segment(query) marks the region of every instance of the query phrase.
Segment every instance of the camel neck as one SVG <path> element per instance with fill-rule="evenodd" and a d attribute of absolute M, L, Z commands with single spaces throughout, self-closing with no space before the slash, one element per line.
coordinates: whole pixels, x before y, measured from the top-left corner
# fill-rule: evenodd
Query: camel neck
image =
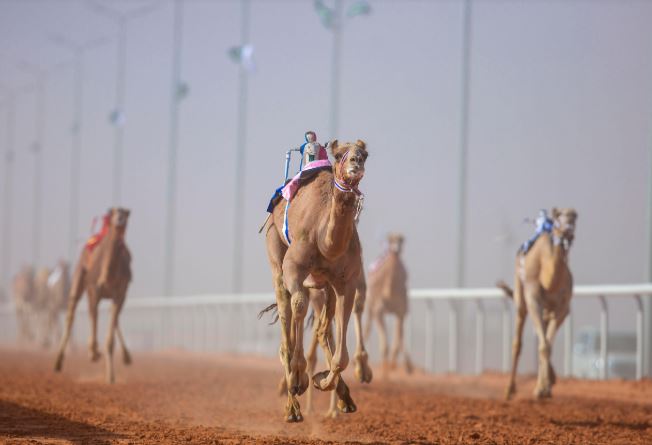
<path fill-rule="evenodd" d="M 562 240 L 558 241 L 553 241 L 552 244 L 545 252 L 542 264 L 542 283 L 544 288 L 549 289 L 555 288 L 560 279 L 566 262 L 567 253 Z"/>
<path fill-rule="evenodd" d="M 335 259 L 342 255 L 348 247 L 354 230 L 354 221 L 356 210 L 357 196 L 355 193 L 342 191 L 333 186 L 329 214 L 326 220 L 326 227 L 322 229 L 323 236 L 320 237 L 320 252 L 328 259 Z"/>

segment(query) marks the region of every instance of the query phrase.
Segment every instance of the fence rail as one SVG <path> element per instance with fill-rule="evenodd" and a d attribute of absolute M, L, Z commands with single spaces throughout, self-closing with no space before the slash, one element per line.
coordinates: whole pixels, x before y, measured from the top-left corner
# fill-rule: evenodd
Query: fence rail
<path fill-rule="evenodd" d="M 140 338 L 141 349 L 159 349 L 180 346 L 191 349 L 255 353 L 275 352 L 278 347 L 278 329 L 267 329 L 264 323 L 251 322 L 252 314 L 275 300 L 272 293 L 255 294 L 199 295 L 195 296 L 130 298 L 126 302 L 120 324 L 127 335 Z M 465 302 L 475 305 L 475 341 L 474 372 L 481 373 L 485 368 L 485 348 L 486 326 L 487 304 L 492 300 L 500 304 L 501 330 L 501 366 L 504 371 L 509 368 L 511 347 L 511 301 L 497 288 L 453 288 L 449 289 L 415 289 L 410 291 L 410 302 L 425 305 L 423 336 L 424 369 L 433 371 L 435 358 L 435 303 L 448 303 L 448 372 L 459 372 L 460 304 Z M 636 378 L 640 379 L 644 374 L 644 349 L 649 347 L 644 336 L 643 298 L 652 298 L 652 283 L 639 284 L 575 286 L 573 299 L 594 298 L 600 309 L 599 331 L 600 341 L 601 378 L 607 378 L 609 314 L 608 300 L 630 298 L 635 305 L 636 357 Z M 572 311 L 564 325 L 564 374 L 573 375 L 573 326 Z M 10 306 L 0 307 L 0 341 L 11 341 L 16 339 L 14 313 Z M 78 308 L 75 329 L 84 331 L 89 323 L 79 320 L 87 317 L 87 306 L 82 302 Z M 415 315 L 413 310 L 407 325 L 408 343 L 412 335 Z M 106 317 L 106 304 L 101 310 L 101 317 Z"/>

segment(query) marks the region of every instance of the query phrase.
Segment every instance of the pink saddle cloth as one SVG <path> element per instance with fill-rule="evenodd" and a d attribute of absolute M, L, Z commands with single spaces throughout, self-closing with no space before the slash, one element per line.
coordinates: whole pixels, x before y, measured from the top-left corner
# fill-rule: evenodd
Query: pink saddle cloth
<path fill-rule="evenodd" d="M 300 186 L 300 180 L 303 173 L 310 170 L 318 169 L 327 167 L 331 167 L 331 162 L 327 159 L 322 159 L 313 161 L 305 165 L 303 169 L 288 182 L 283 188 L 281 193 L 283 197 L 288 201 L 290 201 L 296 193 Z"/>

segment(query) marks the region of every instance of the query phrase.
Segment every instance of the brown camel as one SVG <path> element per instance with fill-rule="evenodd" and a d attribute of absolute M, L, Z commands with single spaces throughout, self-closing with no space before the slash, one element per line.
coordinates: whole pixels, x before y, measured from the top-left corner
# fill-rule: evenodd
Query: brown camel
<path fill-rule="evenodd" d="M 59 260 L 57 264 L 47 278 L 47 298 L 43 307 L 45 319 L 45 337 L 48 343 L 56 343 L 60 338 L 61 334 L 60 313 L 66 310 L 70 286 L 70 268 L 68 263 L 64 260 Z"/>
<path fill-rule="evenodd" d="M 400 257 L 404 241 L 403 235 L 398 234 L 389 234 L 387 238 L 388 246 L 387 250 L 377 261 L 368 274 L 369 278 L 368 307 L 369 320 L 366 326 L 365 339 L 369 337 L 374 320 L 378 326 L 379 332 L 380 347 L 384 371 L 395 368 L 399 353 L 403 354 L 406 369 L 410 374 L 413 369 L 412 363 L 404 345 L 404 324 L 408 311 L 407 273 Z M 385 313 L 397 316 L 392 351 L 388 362 L 388 350 L 387 333 L 384 318 Z"/>
<path fill-rule="evenodd" d="M 18 339 L 20 343 L 30 342 L 34 340 L 34 333 L 32 325 L 32 320 L 34 313 L 35 296 L 34 287 L 34 268 L 31 266 L 23 266 L 18 274 L 14 277 L 13 284 L 13 296 L 16 313 L 18 329 Z"/>
<path fill-rule="evenodd" d="M 35 329 L 38 343 L 45 348 L 49 348 L 49 338 L 47 334 L 47 326 L 49 295 L 47 283 L 50 272 L 49 268 L 45 267 L 40 267 L 37 272 L 34 279 L 34 302 L 33 306 L 36 325 Z"/>
<path fill-rule="evenodd" d="M 554 225 L 551 233 L 541 233 L 527 253 L 519 252 L 516 259 L 514 285 L 513 291 L 503 282 L 499 282 L 497 286 L 505 291 L 506 295 L 513 298 L 516 312 L 515 336 L 513 341 L 512 364 L 510 379 L 505 398 L 510 399 L 516 392 L 515 380 L 518 361 L 521 350 L 523 327 L 527 313 L 531 316 L 535 330 L 539 340 L 539 362 L 537 383 L 533 393 L 536 398 L 551 397 L 551 388 L 557 379 L 550 360 L 552 344 L 556 333 L 569 312 L 573 286 L 572 276 L 568 263 L 568 254 L 574 238 L 577 213 L 573 208 L 553 209 L 551 215 Z"/>
<path fill-rule="evenodd" d="M 346 339 L 348 323 L 353 308 L 358 279 L 362 271 L 361 248 L 355 224 L 359 201 L 357 186 L 365 172 L 364 165 L 368 155 L 364 141 L 339 145 L 335 140 L 330 145 L 335 160 L 334 171 L 322 170 L 302 184 L 288 207 L 289 246 L 282 232 L 286 205 L 282 202 L 273 209 L 272 217 L 266 224 L 266 242 L 269 261 L 271 266 L 281 329 L 280 358 L 284 368 L 288 394 L 285 416 L 288 422 L 303 421 L 297 397 L 305 392 L 310 380 L 306 371 L 307 365 L 303 348 L 304 319 L 309 305 L 309 288 L 323 288 L 326 294 L 325 303 L 319 319 L 319 341 L 324 350 L 330 370 L 313 375 L 314 387 L 326 391 L 336 390 L 342 412 L 353 412 L 355 408 L 347 387 L 339 375 L 347 368 L 349 360 Z M 336 340 L 328 339 L 329 326 L 334 316 L 336 323 Z"/>
<path fill-rule="evenodd" d="M 122 345 L 123 360 L 125 364 L 131 364 L 131 358 L 124 341 L 118 322 L 119 315 L 126 298 L 127 289 L 132 277 L 130 264 L 131 260 L 131 255 L 125 241 L 125 234 L 130 211 L 122 208 L 111 208 L 108 232 L 92 250 L 87 246 L 83 249 L 75 271 L 69 296 L 65 330 L 55 363 L 55 371 L 60 371 L 63 365 L 64 353 L 70 334 L 76 307 L 84 291 L 88 294 L 89 311 L 91 330 L 89 345 L 91 360 L 96 361 L 100 356 L 97 343 L 98 302 L 103 298 L 112 300 L 112 305 L 105 347 L 106 357 L 106 381 L 111 384 L 115 381 L 113 361 L 114 333 Z"/>

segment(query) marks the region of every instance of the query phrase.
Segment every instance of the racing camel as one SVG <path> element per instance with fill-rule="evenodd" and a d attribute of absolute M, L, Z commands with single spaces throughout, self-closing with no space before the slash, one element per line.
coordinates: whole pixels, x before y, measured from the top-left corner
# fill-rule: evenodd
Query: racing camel
<path fill-rule="evenodd" d="M 310 381 L 306 372 L 307 362 L 304 356 L 303 341 L 304 321 L 310 301 L 309 289 L 324 289 L 326 294 L 324 308 L 319 318 L 319 342 L 323 347 L 330 369 L 313 375 L 314 387 L 324 391 L 335 390 L 341 403 L 339 408 L 346 412 L 355 412 L 355 406 L 340 375 L 347 368 L 349 360 L 346 342 L 346 333 L 362 268 L 361 247 L 355 224 L 360 194 L 357 187 L 365 172 L 365 164 L 368 154 L 365 143 L 360 140 L 354 143 L 339 144 L 336 139 L 329 145 L 335 160 L 334 170 L 322 169 L 305 181 L 287 205 L 282 201 L 272 208 L 272 215 L 265 227 L 267 252 L 272 272 L 281 329 L 280 359 L 283 366 L 288 390 L 285 417 L 288 422 L 298 422 L 303 420 L 297 397 L 305 392 Z M 334 317 L 336 322 L 336 340 L 328 339 L 329 327 Z"/>
<path fill-rule="evenodd" d="M 406 371 L 411 374 L 413 367 L 404 345 L 404 323 L 408 310 L 407 272 L 400 257 L 404 240 L 403 235 L 391 233 L 387 238 L 387 250 L 370 268 L 368 276 L 369 282 L 368 300 L 367 304 L 369 317 L 364 337 L 369 338 L 373 322 L 375 321 L 379 330 L 379 340 L 383 363 L 384 371 L 395 368 L 399 354 L 403 354 Z M 391 354 L 388 361 L 388 352 L 387 331 L 384 320 L 385 314 L 392 314 L 396 316 L 395 332 Z"/>
<path fill-rule="evenodd" d="M 65 349 L 70 336 L 76 306 L 85 290 L 88 296 L 91 330 L 89 344 L 91 361 L 97 361 L 100 357 L 97 342 L 98 305 L 101 299 L 110 299 L 112 304 L 105 347 L 106 357 L 106 381 L 113 384 L 115 380 L 113 362 L 114 335 L 117 334 L 122 347 L 124 364 L 131 364 L 131 359 L 118 324 L 118 318 L 126 297 L 127 289 L 132 277 L 130 264 L 131 256 L 125 241 L 125 234 L 130 211 L 122 208 L 111 208 L 105 217 L 105 223 L 102 235 L 91 238 L 83 250 L 75 270 L 72 285 L 69 296 L 65 330 L 59 349 L 55 364 L 55 372 L 62 369 Z"/>
<path fill-rule="evenodd" d="M 522 248 L 517 255 L 515 267 L 514 290 L 502 282 L 496 283 L 506 294 L 514 300 L 516 314 L 515 335 L 513 342 L 511 375 L 505 396 L 509 400 L 516 392 L 516 372 L 522 344 L 522 334 L 526 316 L 530 314 L 539 341 L 538 352 L 539 357 L 538 376 L 534 394 L 537 399 L 551 397 L 551 389 L 556 380 L 556 376 L 550 361 L 551 349 L 556 333 L 569 312 L 573 286 L 572 276 L 568 263 L 568 253 L 574 239 L 577 212 L 572 208 L 553 208 L 551 212 L 552 222 L 550 232 L 542 232 L 525 253 Z"/>

